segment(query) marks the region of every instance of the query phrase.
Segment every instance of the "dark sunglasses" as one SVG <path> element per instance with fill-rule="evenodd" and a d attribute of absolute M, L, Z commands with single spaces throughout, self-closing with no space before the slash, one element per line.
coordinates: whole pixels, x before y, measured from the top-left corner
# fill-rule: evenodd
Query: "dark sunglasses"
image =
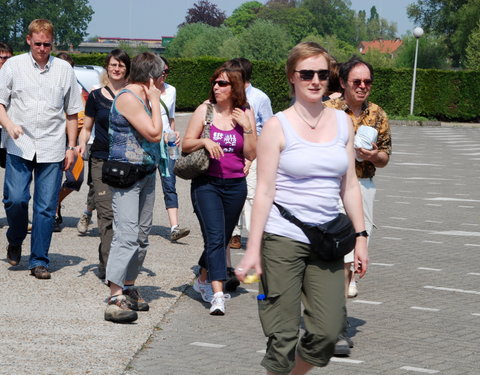
<path fill-rule="evenodd" d="M 231 83 L 227 81 L 223 80 L 216 80 L 212 82 L 212 87 L 216 85 L 217 83 L 219 87 L 225 87 L 229 85 L 231 85 Z"/>
<path fill-rule="evenodd" d="M 163 75 L 168 75 L 169 73 L 169 69 L 164 69 L 163 71 Z"/>
<path fill-rule="evenodd" d="M 350 82 L 355 86 L 358 87 L 363 83 L 365 86 L 366 87 L 370 87 L 372 85 L 373 81 L 374 80 L 368 79 L 364 80 L 357 79 L 349 81 Z"/>
<path fill-rule="evenodd" d="M 45 42 L 41 43 L 43 42 L 34 42 L 33 44 L 38 47 L 42 46 L 43 44 L 43 47 L 48 48 L 52 47 L 52 43 Z"/>
<path fill-rule="evenodd" d="M 0 60 L 4 60 L 5 61 L 9 59 L 9 58 L 13 56 L 0 56 Z"/>
<path fill-rule="evenodd" d="M 295 72 L 298 72 L 301 80 L 308 81 L 312 80 L 314 78 L 315 72 L 318 76 L 319 80 L 324 81 L 328 79 L 330 74 L 330 70 L 295 70 Z"/>

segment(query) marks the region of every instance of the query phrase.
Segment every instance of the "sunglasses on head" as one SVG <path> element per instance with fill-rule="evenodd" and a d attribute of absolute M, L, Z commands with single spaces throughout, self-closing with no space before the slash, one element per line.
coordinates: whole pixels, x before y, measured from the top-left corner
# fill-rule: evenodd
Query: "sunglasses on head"
<path fill-rule="evenodd" d="M 216 85 L 217 83 L 219 87 L 225 87 L 229 85 L 230 85 L 232 84 L 228 81 L 222 80 L 216 80 L 212 82 L 212 87 Z"/>
<path fill-rule="evenodd" d="M 357 79 L 349 81 L 356 87 L 359 87 L 362 83 L 363 81 L 363 83 L 366 87 L 370 87 L 372 85 L 373 81 L 374 80 L 369 79 L 363 80 Z"/>
<path fill-rule="evenodd" d="M 295 70 L 295 72 L 298 72 L 301 80 L 308 81 L 313 80 L 315 74 L 317 74 L 319 79 L 319 80 L 323 81 L 328 79 L 330 74 L 330 70 Z"/>
<path fill-rule="evenodd" d="M 45 42 L 41 43 L 43 42 L 34 42 L 33 44 L 38 47 L 42 46 L 43 44 L 43 47 L 48 48 L 52 47 L 52 43 Z"/>

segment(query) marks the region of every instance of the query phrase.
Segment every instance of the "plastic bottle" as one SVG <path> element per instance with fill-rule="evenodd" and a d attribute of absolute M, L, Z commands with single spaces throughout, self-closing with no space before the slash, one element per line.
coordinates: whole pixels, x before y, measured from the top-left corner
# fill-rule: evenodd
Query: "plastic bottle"
<path fill-rule="evenodd" d="M 178 147 L 175 142 L 176 140 L 176 135 L 174 131 L 170 130 L 167 135 L 167 145 L 169 157 L 170 159 L 174 160 L 178 159 L 179 154 Z"/>

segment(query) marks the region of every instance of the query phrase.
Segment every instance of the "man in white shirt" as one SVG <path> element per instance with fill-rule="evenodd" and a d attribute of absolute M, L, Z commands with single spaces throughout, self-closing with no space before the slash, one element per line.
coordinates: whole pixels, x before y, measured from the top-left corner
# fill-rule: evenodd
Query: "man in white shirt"
<path fill-rule="evenodd" d="M 35 176 L 31 246 L 29 265 L 32 275 L 39 279 L 47 279 L 51 278 L 48 268 L 49 260 L 48 255 L 63 169 L 68 169 L 74 160 L 77 134 L 77 115 L 83 108 L 77 83 L 72 67 L 65 61 L 49 56 L 52 49 L 54 30 L 51 22 L 44 19 L 36 19 L 29 24 L 27 42 L 30 47 L 30 52 L 10 58 L 0 71 L 0 122 L 5 130 L 4 139 L 7 151 L 4 192 L 4 202 L 9 228 L 6 235 L 8 240 L 7 261 L 13 266 L 20 263 L 22 244 L 27 234 L 28 216 L 28 203 L 30 199 L 30 184 L 34 172 Z M 65 150 L 66 136 L 69 141 Z"/>

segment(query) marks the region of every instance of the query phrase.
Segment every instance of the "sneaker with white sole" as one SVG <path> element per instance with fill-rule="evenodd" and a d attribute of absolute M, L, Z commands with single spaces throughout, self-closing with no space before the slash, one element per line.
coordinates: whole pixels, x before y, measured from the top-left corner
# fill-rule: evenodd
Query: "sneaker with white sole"
<path fill-rule="evenodd" d="M 225 301 L 230 299 L 231 298 L 230 294 L 225 294 L 222 292 L 218 292 L 216 293 L 215 293 L 212 300 L 211 299 L 210 315 L 224 315 L 225 313 Z"/>
<path fill-rule="evenodd" d="M 87 213 L 83 213 L 79 220 L 77 224 L 77 229 L 80 234 L 84 234 L 88 231 L 88 227 L 92 220 L 91 221 L 92 215 L 90 214 L 89 216 Z"/>
<path fill-rule="evenodd" d="M 126 296 L 122 295 L 114 296 L 109 298 L 106 309 L 104 315 L 104 319 L 116 323 L 129 323 L 134 321 L 138 319 L 137 313 L 129 308 L 127 304 Z"/>
<path fill-rule="evenodd" d="M 196 292 L 200 293 L 203 300 L 203 301 L 207 302 L 211 302 L 211 301 L 214 296 L 213 290 L 211 284 L 207 282 L 201 282 L 197 276 L 193 284 L 193 288 Z"/>
<path fill-rule="evenodd" d="M 186 228 L 181 228 L 177 226 L 172 230 L 171 231 L 170 235 L 170 239 L 173 243 L 174 242 L 189 235 L 190 231 L 190 229 Z"/>
<path fill-rule="evenodd" d="M 348 298 L 353 298 L 357 297 L 358 293 L 358 289 L 355 281 L 353 281 L 349 284 L 348 291 Z"/>

